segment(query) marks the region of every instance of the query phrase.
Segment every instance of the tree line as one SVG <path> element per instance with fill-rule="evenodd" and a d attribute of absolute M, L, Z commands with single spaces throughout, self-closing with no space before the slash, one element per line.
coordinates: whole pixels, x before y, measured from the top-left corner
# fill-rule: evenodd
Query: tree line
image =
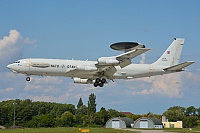
<path fill-rule="evenodd" d="M 35 128 L 42 127 L 83 127 L 87 126 L 96 127 L 103 127 L 110 118 L 115 117 L 128 117 L 135 120 L 141 117 L 155 117 L 161 119 L 162 115 L 157 115 L 150 112 L 146 114 L 142 115 L 130 114 L 124 114 L 114 109 L 110 109 L 106 110 L 103 106 L 97 113 L 96 108 L 97 104 L 96 103 L 96 97 L 94 93 L 90 93 L 88 101 L 87 106 L 83 104 L 81 97 L 78 102 L 76 107 L 72 104 L 53 103 L 47 102 L 34 102 L 30 99 L 20 100 L 20 99 L 4 101 L 0 102 L 0 124 L 6 127 L 10 127 L 14 125 L 25 127 Z M 163 113 L 170 121 L 183 121 L 186 127 L 192 127 L 197 126 L 198 122 L 200 118 L 200 107 L 196 108 L 193 106 L 186 108 L 178 106 L 174 106 L 169 108 L 168 110 Z"/>
<path fill-rule="evenodd" d="M 170 107 L 168 110 L 163 113 L 163 115 L 165 115 L 167 117 L 168 121 L 183 121 L 183 126 L 186 127 L 194 127 L 198 125 L 199 122 L 200 124 L 200 107 L 198 108 L 193 107 L 195 106 L 191 106 L 187 108 L 186 108 L 179 106 L 173 106 L 175 107 Z"/>

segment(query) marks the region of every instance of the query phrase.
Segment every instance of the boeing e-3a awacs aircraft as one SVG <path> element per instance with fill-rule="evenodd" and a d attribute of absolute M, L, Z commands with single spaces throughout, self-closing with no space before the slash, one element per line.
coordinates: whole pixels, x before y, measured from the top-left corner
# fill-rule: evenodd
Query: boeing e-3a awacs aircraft
<path fill-rule="evenodd" d="M 157 61 L 151 64 L 132 64 L 131 59 L 151 49 L 145 48 L 144 45 L 138 44 L 133 47 L 131 42 L 124 42 L 118 43 L 111 45 L 111 49 L 120 50 L 126 52 L 116 56 L 98 58 L 97 61 L 89 61 L 71 60 L 49 59 L 45 59 L 39 58 L 35 59 L 29 58 L 31 59 L 23 59 L 16 61 L 12 64 L 9 64 L 7 67 L 15 73 L 19 73 L 27 75 L 26 81 L 30 81 L 30 75 L 53 76 L 58 76 L 73 77 L 74 83 L 89 84 L 94 84 L 95 87 L 99 86 L 103 87 L 106 82 L 107 84 L 107 79 L 111 80 L 116 79 L 131 79 L 136 78 L 147 77 L 172 73 L 183 71 L 188 66 L 194 63 L 194 61 L 190 61 L 179 64 L 179 60 L 184 42 L 184 38 L 175 38 L 173 42 L 163 54 Z"/>

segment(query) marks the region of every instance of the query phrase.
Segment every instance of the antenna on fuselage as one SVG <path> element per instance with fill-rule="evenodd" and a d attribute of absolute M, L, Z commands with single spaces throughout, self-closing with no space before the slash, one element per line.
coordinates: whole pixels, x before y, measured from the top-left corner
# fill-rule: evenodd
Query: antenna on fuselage
<path fill-rule="evenodd" d="M 115 43 L 111 45 L 110 46 L 111 49 L 121 51 L 126 52 L 139 48 L 145 48 L 145 45 L 135 42 L 117 42 L 119 43 Z"/>

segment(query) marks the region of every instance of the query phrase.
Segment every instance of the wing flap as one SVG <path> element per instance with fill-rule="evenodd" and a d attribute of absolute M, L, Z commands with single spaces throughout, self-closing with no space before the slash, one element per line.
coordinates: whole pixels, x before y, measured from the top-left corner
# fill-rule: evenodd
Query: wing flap
<path fill-rule="evenodd" d="M 110 67 L 107 69 L 106 70 L 104 74 L 108 79 L 112 79 L 115 72 L 117 71 L 115 67 Z"/>
<path fill-rule="evenodd" d="M 120 62 L 119 66 L 122 68 L 123 68 L 131 64 L 131 60 L 129 59 L 125 59 L 124 61 Z"/>
<path fill-rule="evenodd" d="M 194 61 L 187 61 L 189 62 L 185 62 L 171 67 L 166 68 L 163 70 L 172 71 L 183 71 L 184 69 L 185 68 L 190 65 L 194 63 Z"/>

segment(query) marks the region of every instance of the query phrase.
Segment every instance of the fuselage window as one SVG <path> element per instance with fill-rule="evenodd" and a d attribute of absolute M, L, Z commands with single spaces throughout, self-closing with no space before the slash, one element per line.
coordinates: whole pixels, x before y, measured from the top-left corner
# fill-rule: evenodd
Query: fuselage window
<path fill-rule="evenodd" d="M 20 63 L 20 61 L 16 61 L 13 63 Z"/>
<path fill-rule="evenodd" d="M 56 67 L 56 65 L 51 65 L 51 67 Z"/>

